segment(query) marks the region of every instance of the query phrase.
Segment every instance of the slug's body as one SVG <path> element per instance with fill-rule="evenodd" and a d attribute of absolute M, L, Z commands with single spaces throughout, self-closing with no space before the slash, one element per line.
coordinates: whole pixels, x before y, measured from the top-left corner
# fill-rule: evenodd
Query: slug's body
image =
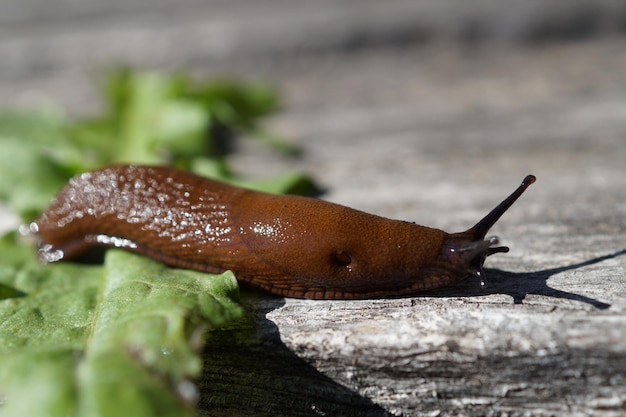
<path fill-rule="evenodd" d="M 530 175 L 515 192 L 475 226 L 466 232 L 450 234 L 440 230 L 384 218 L 320 200 L 302 197 L 272 195 L 230 186 L 172 168 L 162 167 L 114 166 L 77 176 L 63 189 L 33 226 L 41 238 L 40 258 L 48 262 L 72 258 L 94 245 L 122 247 L 152 257 L 170 265 L 210 272 L 234 271 L 237 279 L 276 294 L 294 297 L 317 298 L 364 298 L 377 296 L 410 294 L 447 285 L 473 274 L 481 276 L 483 262 L 488 255 L 509 250 L 503 247 L 492 247 L 498 239 L 483 240 L 487 231 L 535 179 Z"/>

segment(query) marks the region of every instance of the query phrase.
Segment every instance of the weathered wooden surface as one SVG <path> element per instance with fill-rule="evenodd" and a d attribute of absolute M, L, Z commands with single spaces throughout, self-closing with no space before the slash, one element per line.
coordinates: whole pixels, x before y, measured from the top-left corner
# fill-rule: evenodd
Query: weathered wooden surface
<path fill-rule="evenodd" d="M 279 0 L 216 2 L 164 2 L 76 2 L 71 6 L 36 9 L 39 0 L 0 4 L 0 93 L 3 103 L 26 105 L 52 99 L 67 104 L 71 111 L 97 108 L 87 81 L 97 66 L 123 60 L 158 68 L 188 67 L 203 75 L 226 71 L 273 80 L 286 95 L 285 112 L 275 120 L 275 128 L 302 144 L 306 157 L 299 161 L 283 161 L 255 148 L 246 148 L 236 161 L 243 171 L 264 175 L 285 168 L 307 169 L 329 190 L 324 198 L 376 213 L 455 231 L 469 227 L 516 187 L 525 174 L 533 173 L 539 179 L 491 231 L 512 248 L 509 254 L 490 257 L 487 288 L 469 280 L 456 288 L 416 297 L 362 301 L 319 301 L 284 299 L 243 291 L 243 302 L 251 313 L 244 326 L 219 331 L 209 339 L 206 351 L 207 367 L 202 380 L 202 415 L 307 415 L 376 416 L 467 415 L 614 416 L 626 414 L 626 103 L 626 41 L 622 36 L 626 6 L 621 1 L 548 1 L 514 2 L 466 1 L 418 2 L 309 2 L 297 7 Z"/>

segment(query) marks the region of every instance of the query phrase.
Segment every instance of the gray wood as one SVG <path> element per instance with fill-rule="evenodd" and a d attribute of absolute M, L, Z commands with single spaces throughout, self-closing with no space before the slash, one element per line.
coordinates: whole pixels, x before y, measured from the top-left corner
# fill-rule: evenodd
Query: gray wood
<path fill-rule="evenodd" d="M 187 67 L 202 76 L 226 71 L 273 81 L 285 94 L 285 111 L 272 122 L 272 127 L 304 147 L 304 160 L 283 160 L 246 143 L 235 162 L 240 171 L 260 176 L 287 169 L 308 170 L 328 191 L 323 198 L 372 212 L 457 232 L 472 225 L 519 184 L 524 175 L 533 173 L 539 179 L 492 230 L 512 251 L 489 258 L 486 288 L 471 280 L 450 289 L 415 297 L 354 301 L 322 301 L 283 299 L 242 290 L 242 302 L 250 312 L 245 321 L 210 334 L 205 352 L 206 366 L 201 385 L 201 415 L 342 415 L 369 416 L 398 415 L 618 416 L 626 414 L 626 82 L 626 41 L 622 34 L 626 5 L 619 1 L 563 1 L 495 2 L 486 0 L 425 2 L 312 2 L 297 6 L 279 0 L 215 2 L 120 1 L 56 2 L 56 7 L 41 7 L 42 0 L 0 3 L 0 97 L 3 103 L 25 106 L 58 100 L 74 114 L 98 109 L 91 84 L 95 67 L 121 60 L 153 68 Z"/>
<path fill-rule="evenodd" d="M 488 285 L 484 289 L 471 279 L 456 288 L 418 297 L 362 301 L 279 300 L 243 293 L 259 329 L 267 329 L 274 347 L 291 363 L 294 354 L 319 373 L 342 386 L 336 388 L 342 407 L 355 399 L 343 396 L 346 388 L 374 404 L 368 408 L 339 409 L 338 415 L 382 415 L 383 410 L 395 415 L 624 415 L 626 400 L 626 321 L 625 312 L 626 206 L 624 87 L 620 85 L 626 66 L 626 60 L 617 51 L 626 46 L 622 39 L 534 48 L 483 50 L 468 58 L 463 50 L 431 48 L 356 55 L 336 68 L 332 62 L 316 62 L 314 70 L 325 74 L 323 80 L 296 72 L 281 83 L 292 101 L 276 126 L 295 132 L 307 149 L 304 165 L 326 184 L 335 184 L 325 198 L 377 213 L 455 231 L 469 227 L 517 186 L 525 174 L 534 173 L 539 179 L 493 229 L 512 250 L 488 259 Z M 314 374 L 302 391 L 283 370 L 279 359 L 264 360 L 265 350 L 258 356 L 246 351 L 233 355 L 255 364 L 254 376 L 266 368 L 276 372 L 278 385 L 263 381 L 264 390 L 253 383 L 261 403 L 281 393 L 301 404 L 332 414 L 336 403 L 323 396 L 308 396 L 320 383 Z M 239 158 L 242 166 L 250 167 L 257 156 L 256 150 Z"/>

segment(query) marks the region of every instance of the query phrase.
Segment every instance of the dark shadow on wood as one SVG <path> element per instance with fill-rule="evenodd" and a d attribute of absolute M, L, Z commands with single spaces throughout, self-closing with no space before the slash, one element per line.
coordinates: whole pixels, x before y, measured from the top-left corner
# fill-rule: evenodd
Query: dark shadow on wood
<path fill-rule="evenodd" d="M 328 378 L 288 349 L 280 339 L 279 331 L 275 324 L 264 317 L 267 313 L 284 305 L 284 299 L 245 290 L 242 294 L 242 303 L 248 311 L 246 318 L 231 326 L 218 330 L 210 334 L 203 353 L 204 369 L 198 385 L 201 392 L 199 416 L 327 416 L 382 417 L 391 415 L 370 400 Z"/>
<path fill-rule="evenodd" d="M 203 354 L 204 370 L 198 384 L 201 394 L 199 409 L 200 416 L 305 416 L 328 416 L 383 417 L 391 414 L 367 398 L 320 373 L 310 364 L 300 358 L 281 342 L 279 331 L 275 324 L 266 318 L 267 313 L 285 305 L 284 299 L 246 289 L 242 294 L 242 304 L 248 312 L 245 318 L 227 327 L 217 330 L 210 334 Z M 528 294 L 537 294 L 587 303 L 599 309 L 606 309 L 611 305 L 586 296 L 555 289 L 548 286 L 547 280 L 555 274 L 591 265 L 626 254 L 626 248 L 614 253 L 566 266 L 525 273 L 516 273 L 493 269 L 487 270 L 487 286 L 480 286 L 477 281 L 469 279 L 460 283 L 456 286 L 420 294 L 425 297 L 465 297 L 495 294 L 506 294 L 511 296 L 516 304 L 522 303 Z"/>
<path fill-rule="evenodd" d="M 497 294 L 506 294 L 511 296 L 515 304 L 521 304 L 528 294 L 541 295 L 587 303 L 599 309 L 608 309 L 610 305 L 595 299 L 582 295 L 556 289 L 549 287 L 547 283 L 548 279 L 555 274 L 580 268 L 591 265 L 626 254 L 626 248 L 613 253 L 571 265 L 530 272 L 520 273 L 510 272 L 497 269 L 485 269 L 486 285 L 480 286 L 476 280 L 468 279 L 453 287 L 432 291 L 422 294 L 426 296 L 436 297 L 443 296 L 457 296 L 464 297 Z"/>

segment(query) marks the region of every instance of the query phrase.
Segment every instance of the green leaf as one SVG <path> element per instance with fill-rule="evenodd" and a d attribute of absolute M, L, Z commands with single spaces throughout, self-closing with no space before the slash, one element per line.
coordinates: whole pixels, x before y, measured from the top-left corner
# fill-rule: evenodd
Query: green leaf
<path fill-rule="evenodd" d="M 197 354 L 205 328 L 222 325 L 242 313 L 233 300 L 237 298 L 237 283 L 229 272 L 218 276 L 170 268 L 136 255 L 110 250 L 103 266 L 66 263 L 45 266 L 36 261 L 34 246 L 18 243 L 13 233 L 0 238 L 0 416 L 114 416 L 193 415 L 194 388 L 189 379 L 197 376 L 202 364 Z M 109 73 L 103 91 L 105 112 L 90 119 L 68 120 L 62 111 L 49 110 L 29 113 L 0 111 L 0 199 L 29 222 L 48 205 L 50 199 L 73 175 L 114 163 L 175 164 L 238 185 L 272 192 L 309 193 L 315 190 L 310 178 L 292 173 L 262 181 L 249 181 L 236 175 L 226 157 L 234 149 L 231 142 L 239 133 L 285 153 L 294 154 L 297 148 L 264 130 L 263 121 L 281 107 L 276 91 L 265 84 L 223 79 L 195 82 L 185 75 L 169 75 L 123 69 Z"/>
<path fill-rule="evenodd" d="M 223 123 L 234 127 L 245 128 L 251 128 L 257 125 L 260 119 L 275 113 L 280 107 L 278 95 L 274 89 L 263 83 L 245 82 L 226 78 L 224 79 L 216 79 L 187 88 L 186 95 L 194 100 L 203 104 L 208 111 Z"/>
<path fill-rule="evenodd" d="M 248 83 L 232 80 L 213 80 L 202 83 L 195 83 L 182 74 L 168 75 L 152 72 L 136 72 L 126 68 L 109 72 L 104 88 L 107 112 L 100 117 L 77 124 L 72 131 L 77 143 L 94 147 L 101 159 L 101 164 L 112 163 L 162 164 L 199 155 L 209 156 L 214 146 L 211 142 L 219 139 L 212 137 L 212 128 L 216 126 L 232 133 L 245 132 L 264 141 L 279 150 L 294 149 L 281 141 L 261 132 L 260 121 L 278 110 L 278 98 L 274 89 L 259 83 Z"/>
<path fill-rule="evenodd" d="M 25 294 L 18 290 L 10 286 L 4 285 L 5 284 L 0 284 L 0 300 L 7 299 L 5 298 L 10 298 L 19 297 L 25 295 Z"/>
<path fill-rule="evenodd" d="M 6 201 L 11 209 L 26 219 L 31 219 L 47 205 L 54 194 L 65 182 L 70 174 L 65 169 L 68 160 L 73 159 L 75 154 L 69 141 L 63 132 L 65 121 L 59 114 L 48 112 L 25 114 L 10 112 L 0 113 L 0 184 L 0 200 Z"/>
<path fill-rule="evenodd" d="M 191 170 L 197 174 L 236 186 L 255 190 L 275 194 L 283 194 L 314 195 L 319 193 L 320 191 L 316 184 L 311 180 L 309 176 L 296 172 L 289 172 L 265 179 L 255 179 L 243 178 L 236 175 L 219 159 L 196 158 L 192 161 Z"/>
<path fill-rule="evenodd" d="M 81 359 L 80 352 L 69 349 L 50 349 L 46 351 L 29 351 L 21 352 L 17 351 L 11 354 L 3 354 L 3 358 L 0 362 L 0 396 L 4 399 L 4 404 L 0 403 L 0 415 L 5 416 L 47 416 L 52 417 L 61 416 L 66 417 L 77 416 L 77 403 L 78 393 L 74 372 Z"/>
<path fill-rule="evenodd" d="M 110 72 L 106 82 L 105 91 L 107 102 L 107 112 L 99 117 L 76 124 L 72 130 L 72 134 L 76 142 L 82 146 L 93 148 L 99 157 L 100 165 L 115 163 L 160 164 L 166 162 L 169 156 L 167 150 L 160 142 L 160 138 L 175 136 L 181 138 L 190 135 L 195 137 L 196 141 L 200 140 L 209 118 L 200 106 L 189 103 L 182 103 L 178 98 L 180 94 L 180 83 L 176 77 L 168 77 L 157 73 L 149 72 L 141 73 L 128 70 L 119 70 Z"/>
<path fill-rule="evenodd" d="M 192 271 L 171 269 L 141 256 L 111 249 L 107 254 L 104 267 L 67 264 L 45 266 L 19 259 L 5 263 L 0 279 L 5 284 L 10 281 L 29 294 L 23 297 L 0 301 L 0 395 L 6 399 L 1 409 L 3 416 L 43 415 L 56 416 L 76 415 L 85 416 L 176 416 L 193 415 L 194 386 L 188 380 L 199 375 L 201 362 L 197 352 L 202 345 L 204 331 L 210 327 L 217 327 L 240 315 L 241 311 L 234 301 L 238 295 L 236 281 L 231 273 L 213 276 Z M 14 255 L 23 254 L 23 247 L 14 246 Z M 40 276 L 40 279 L 23 279 L 19 275 Z"/>
<path fill-rule="evenodd" d="M 262 121 L 279 109 L 280 105 L 276 90 L 264 84 L 225 79 L 212 80 L 196 83 L 183 75 L 166 75 L 154 72 L 139 72 L 126 69 L 109 72 L 103 91 L 105 102 L 105 112 L 95 118 L 73 121 L 67 120 L 61 111 L 48 110 L 29 114 L 6 111 L 0 113 L 0 198 L 25 220 L 30 221 L 47 206 L 48 202 L 69 178 L 79 173 L 115 163 L 152 164 L 172 164 L 185 168 L 191 167 L 195 158 L 208 158 L 221 165 L 224 178 L 235 177 L 226 157 L 234 149 L 232 142 L 238 134 L 244 134 L 244 138 L 253 138 L 281 153 L 295 155 L 299 153 L 298 148 L 265 130 Z M 303 191 L 313 184 L 301 175 L 285 181 L 296 184 L 285 188 Z M 285 186 L 275 187 L 271 179 L 251 186 L 267 188 L 279 193 Z"/>

